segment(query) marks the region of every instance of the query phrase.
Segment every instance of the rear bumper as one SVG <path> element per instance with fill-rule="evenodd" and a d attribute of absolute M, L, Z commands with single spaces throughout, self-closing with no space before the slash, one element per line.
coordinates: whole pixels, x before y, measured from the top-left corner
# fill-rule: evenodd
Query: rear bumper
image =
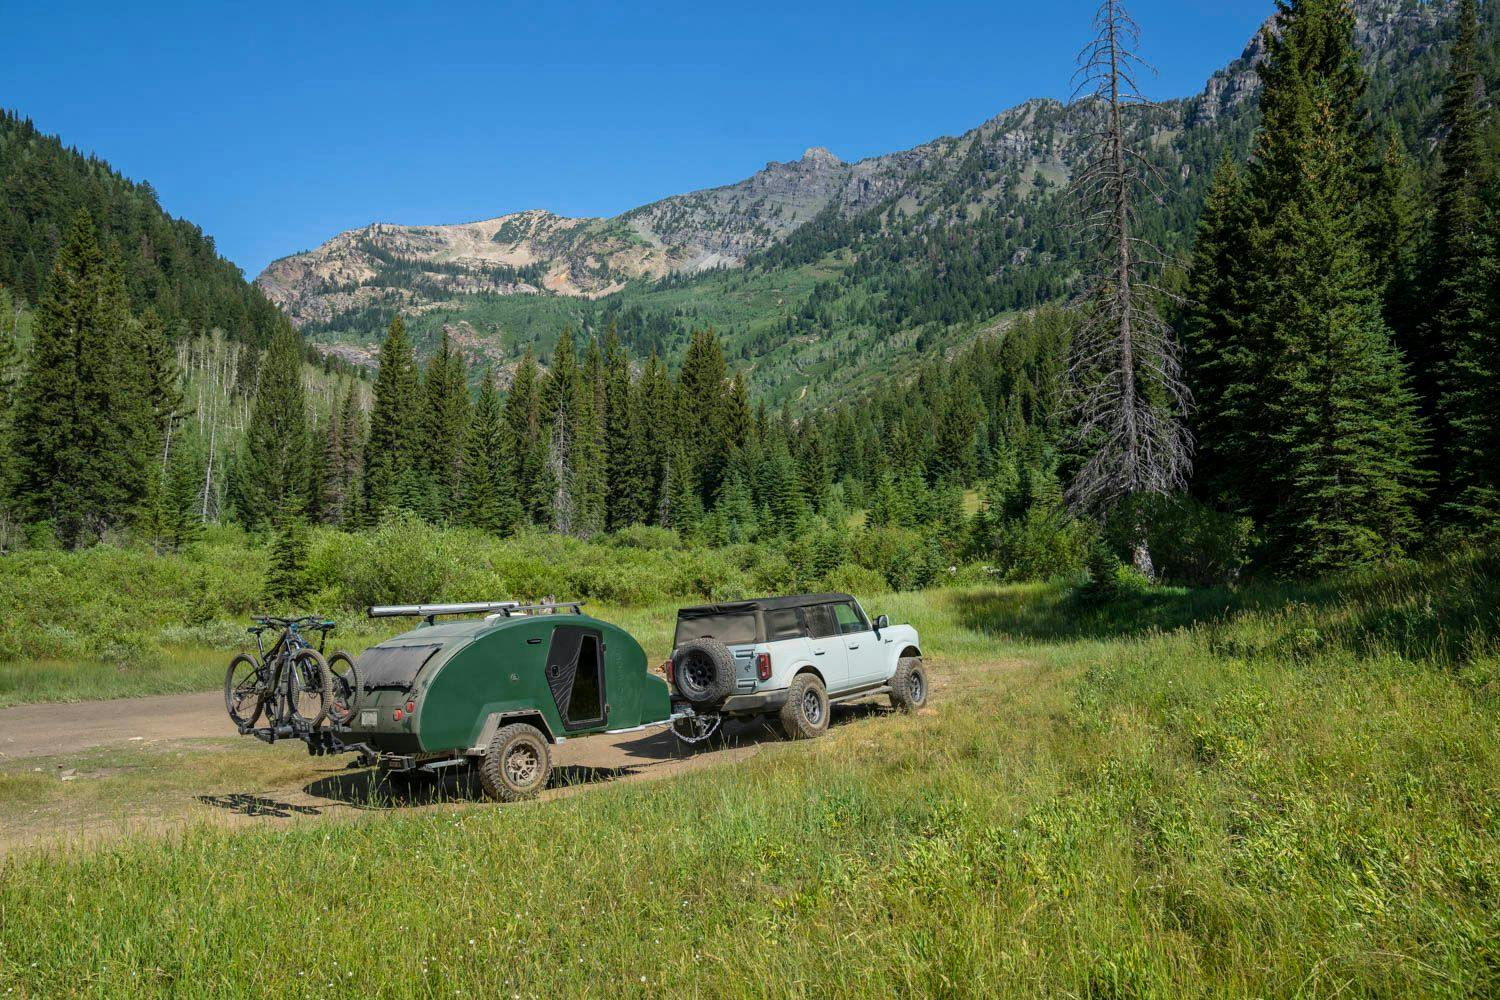
<path fill-rule="evenodd" d="M 784 689 L 732 696 L 725 700 L 720 710 L 721 714 L 734 715 L 753 715 L 777 711 L 786 703 L 788 692 Z"/>

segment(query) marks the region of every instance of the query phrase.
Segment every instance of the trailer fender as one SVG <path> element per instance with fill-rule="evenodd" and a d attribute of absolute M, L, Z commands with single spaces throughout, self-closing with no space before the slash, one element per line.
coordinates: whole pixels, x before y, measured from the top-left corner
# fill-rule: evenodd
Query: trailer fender
<path fill-rule="evenodd" d="M 481 727 L 474 743 L 466 753 L 471 756 L 482 755 L 488 747 L 494 735 L 501 726 L 516 723 L 530 724 L 540 730 L 549 743 L 556 744 L 557 740 L 544 716 L 534 709 L 516 709 L 507 711 L 498 711 L 490 713 Z"/>

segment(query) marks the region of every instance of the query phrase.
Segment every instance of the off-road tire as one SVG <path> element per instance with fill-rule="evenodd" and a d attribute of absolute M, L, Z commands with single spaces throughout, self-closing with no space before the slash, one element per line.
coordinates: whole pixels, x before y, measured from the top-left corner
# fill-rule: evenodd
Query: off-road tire
<path fill-rule="evenodd" d="M 232 721 L 239 729 L 248 729 L 257 722 L 265 705 L 264 668 L 255 658 L 247 654 L 238 654 L 232 659 L 225 676 L 224 689 L 226 709 Z M 235 684 L 236 668 L 244 664 L 253 668 L 251 676 L 256 677 L 257 689 L 247 703 L 251 707 L 248 713 L 237 709 L 237 704 L 241 699 L 237 696 L 247 692 L 238 690 L 242 685 Z"/>
<path fill-rule="evenodd" d="M 495 733 L 479 765 L 480 784 L 488 797 L 498 802 L 513 802 L 535 797 L 547 784 L 551 770 L 550 748 L 545 736 L 535 727 L 523 722 L 502 727 Z M 523 758 L 528 752 L 531 758 L 530 764 Z"/>
<path fill-rule="evenodd" d="M 896 671 L 891 680 L 890 700 L 895 709 L 908 713 L 915 713 L 926 704 L 930 689 L 921 656 L 901 658 Z"/>
<path fill-rule="evenodd" d="M 696 707 L 713 707 L 719 705 L 735 690 L 735 657 L 724 643 L 711 639 L 697 639 L 685 643 L 673 653 L 673 669 L 674 685 L 679 695 Z"/>
<path fill-rule="evenodd" d="M 315 649 L 305 648 L 295 653 L 290 664 L 292 690 L 288 692 L 291 699 L 290 713 L 299 721 L 312 728 L 318 727 L 327 716 L 333 702 L 332 676 L 326 661 Z M 304 692 L 316 700 L 316 710 L 310 713 L 303 713 L 298 692 Z M 304 670 L 303 661 L 311 661 L 311 673 L 318 686 L 313 688 L 303 687 L 304 676 L 308 671 Z"/>
<path fill-rule="evenodd" d="M 329 717 L 336 725 L 347 725 L 353 718 L 356 712 L 359 690 L 358 672 L 352 657 L 345 650 L 336 650 L 327 659 L 332 689 L 332 698 L 330 704 Z"/>
<path fill-rule="evenodd" d="M 781 725 L 787 737 L 794 740 L 815 738 L 824 734 L 828 728 L 831 708 L 824 685 L 816 675 L 804 672 L 794 678 L 788 689 L 788 697 L 780 711 Z"/>

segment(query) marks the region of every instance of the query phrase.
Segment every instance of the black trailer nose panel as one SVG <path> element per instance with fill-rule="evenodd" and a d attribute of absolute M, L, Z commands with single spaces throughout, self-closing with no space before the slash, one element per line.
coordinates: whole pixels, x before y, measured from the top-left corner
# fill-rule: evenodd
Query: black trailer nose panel
<path fill-rule="evenodd" d="M 378 690 L 410 690 L 423 666 L 444 646 L 440 643 L 426 644 L 378 645 L 367 650 L 357 659 L 356 668 L 364 691 L 371 692 Z"/>

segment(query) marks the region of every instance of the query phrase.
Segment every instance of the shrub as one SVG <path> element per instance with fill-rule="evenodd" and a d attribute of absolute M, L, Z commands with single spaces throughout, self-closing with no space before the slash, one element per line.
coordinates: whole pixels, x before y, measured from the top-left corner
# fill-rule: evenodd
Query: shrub
<path fill-rule="evenodd" d="M 940 551 L 932 541 L 913 529 L 890 526 L 867 528 L 860 532 L 853 547 L 855 561 L 860 567 L 880 573 L 890 589 L 897 591 L 919 589 L 932 583 L 937 577 L 943 562 Z"/>
<path fill-rule="evenodd" d="M 1218 511 L 1187 496 L 1143 497 L 1124 505 L 1106 527 L 1106 534 L 1117 547 L 1123 549 L 1129 544 L 1130 525 L 1142 518 L 1149 526 L 1148 541 L 1157 575 L 1164 581 L 1199 587 L 1221 586 L 1236 582 L 1246 564 L 1252 541 L 1253 523 L 1250 519 Z"/>

